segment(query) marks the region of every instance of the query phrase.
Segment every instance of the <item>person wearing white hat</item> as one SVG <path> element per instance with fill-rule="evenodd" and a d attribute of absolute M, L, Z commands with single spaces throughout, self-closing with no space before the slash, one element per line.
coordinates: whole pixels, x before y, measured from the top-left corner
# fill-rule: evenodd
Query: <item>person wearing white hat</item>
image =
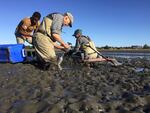
<path fill-rule="evenodd" d="M 62 50 L 67 49 L 71 48 L 70 47 L 67 43 L 65 43 L 61 37 L 61 34 L 63 26 L 68 26 L 72 27 L 73 21 L 74 21 L 73 16 L 71 13 L 67 12 L 63 14 L 58 13 L 54 13 L 50 14 L 43 18 L 43 21 L 42 21 L 38 30 L 35 34 L 34 32 L 33 44 L 35 48 L 37 55 L 40 60 L 44 61 L 45 65 L 47 62 L 48 64 L 51 63 L 57 64 L 59 59 L 56 55 L 54 47 Z M 57 42 L 59 43 L 56 43 Z"/>

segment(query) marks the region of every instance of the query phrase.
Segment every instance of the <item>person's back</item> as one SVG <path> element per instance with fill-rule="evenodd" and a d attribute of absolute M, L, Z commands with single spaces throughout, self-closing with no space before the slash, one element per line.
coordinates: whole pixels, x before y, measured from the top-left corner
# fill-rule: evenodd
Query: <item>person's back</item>
<path fill-rule="evenodd" d="M 94 50 L 96 50 L 97 52 L 97 50 L 93 41 L 89 41 L 89 43 L 88 47 L 85 48 L 85 53 L 87 54 L 88 58 L 97 58 L 98 55 L 97 54 Z"/>
<path fill-rule="evenodd" d="M 83 49 L 84 52 L 85 52 L 85 56 L 86 56 L 86 58 L 92 59 L 91 58 L 97 58 L 97 53 L 94 50 L 96 50 L 97 51 L 96 47 L 95 46 L 94 42 L 90 40 L 86 37 L 85 36 L 82 36 L 79 38 L 79 40 L 82 40 L 81 42 L 83 43 L 81 43 L 81 49 Z M 88 43 L 87 43 L 88 40 Z M 95 49 L 93 50 L 93 49 Z"/>

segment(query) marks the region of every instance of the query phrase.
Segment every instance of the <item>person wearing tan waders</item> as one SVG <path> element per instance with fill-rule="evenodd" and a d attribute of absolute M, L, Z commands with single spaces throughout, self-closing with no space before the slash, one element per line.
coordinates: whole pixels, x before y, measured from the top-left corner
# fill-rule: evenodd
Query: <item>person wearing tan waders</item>
<path fill-rule="evenodd" d="M 117 66 L 122 64 L 120 63 L 115 59 L 108 58 L 104 56 L 99 52 L 97 50 L 93 41 L 87 36 L 82 35 L 82 31 L 81 29 L 77 29 L 77 31 L 76 29 L 73 35 L 76 39 L 76 43 L 74 48 L 74 52 L 77 52 L 79 51 L 84 54 L 81 54 L 81 57 L 84 62 L 101 62 L 106 61 L 110 62 L 114 65 Z"/>
<path fill-rule="evenodd" d="M 62 28 L 65 26 L 69 26 L 72 27 L 73 21 L 73 15 L 71 13 L 67 12 L 63 14 L 58 13 L 54 13 L 50 14 L 43 18 L 43 21 L 42 21 L 38 30 L 35 34 L 34 32 L 33 44 L 35 48 L 37 55 L 37 56 L 39 60 L 43 66 L 41 67 L 48 69 L 48 68 L 51 62 L 51 64 L 56 64 L 56 65 L 60 64 L 60 60 L 59 57 L 56 56 L 55 49 L 53 48 L 57 48 L 61 50 L 68 49 L 71 47 L 66 43 L 65 43 L 61 37 Z"/>
<path fill-rule="evenodd" d="M 41 15 L 39 12 L 34 12 L 32 16 L 33 17 L 27 17 L 21 20 L 17 27 L 15 31 L 16 40 L 18 44 L 24 44 L 25 42 L 26 41 L 31 44 L 32 44 L 32 38 L 33 32 L 35 32 L 39 26 L 40 25 L 40 21 Z"/>
<path fill-rule="evenodd" d="M 85 46 L 88 45 L 90 45 L 93 49 L 97 50 L 93 41 L 87 36 L 82 35 L 82 30 L 81 29 L 77 29 L 77 31 L 76 29 L 73 35 L 76 39 L 76 43 L 74 48 L 74 52 L 76 52 L 80 51 L 84 53 L 84 59 L 90 59 L 97 58 L 98 54 L 93 50 L 89 47 Z"/>

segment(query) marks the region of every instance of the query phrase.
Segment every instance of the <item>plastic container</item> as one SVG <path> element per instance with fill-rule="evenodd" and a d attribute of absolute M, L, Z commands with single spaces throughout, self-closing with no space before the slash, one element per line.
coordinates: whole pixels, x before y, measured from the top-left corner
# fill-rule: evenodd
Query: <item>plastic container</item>
<path fill-rule="evenodd" d="M 12 63 L 23 62 L 25 60 L 24 49 L 24 45 L 22 44 L 7 44 L 3 45 L 0 45 L 0 62 L 8 62 Z"/>

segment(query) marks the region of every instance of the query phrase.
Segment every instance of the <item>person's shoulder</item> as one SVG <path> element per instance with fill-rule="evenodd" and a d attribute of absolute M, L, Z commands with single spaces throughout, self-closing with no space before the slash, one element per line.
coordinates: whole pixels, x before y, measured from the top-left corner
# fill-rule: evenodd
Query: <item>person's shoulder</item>
<path fill-rule="evenodd" d="M 54 15 L 63 15 L 59 12 L 53 12 L 55 13 L 51 13 Z"/>
<path fill-rule="evenodd" d="M 31 23 L 30 17 L 25 17 L 25 19 L 24 17 L 22 21 L 26 23 Z"/>
<path fill-rule="evenodd" d="M 30 17 L 26 17 L 21 20 L 25 21 L 29 21 L 30 19 Z"/>
<path fill-rule="evenodd" d="M 50 15 L 55 16 L 58 15 L 56 16 L 62 15 L 62 14 L 58 12 L 53 12 L 55 13 L 50 13 L 46 16 L 52 16 Z"/>
<path fill-rule="evenodd" d="M 59 13 L 53 13 L 51 14 L 55 17 L 63 17 L 63 14 Z"/>
<path fill-rule="evenodd" d="M 90 41 L 91 41 L 91 38 L 88 36 L 82 35 L 82 37 Z"/>
<path fill-rule="evenodd" d="M 88 36 L 85 37 L 90 41 L 92 41 L 90 37 Z"/>
<path fill-rule="evenodd" d="M 85 39 L 86 37 L 87 36 L 81 35 L 80 38 Z"/>
<path fill-rule="evenodd" d="M 46 17 L 50 18 L 51 20 L 51 18 L 55 20 L 55 19 L 58 20 L 63 18 L 63 15 L 60 13 L 52 13 L 46 16 Z"/>

